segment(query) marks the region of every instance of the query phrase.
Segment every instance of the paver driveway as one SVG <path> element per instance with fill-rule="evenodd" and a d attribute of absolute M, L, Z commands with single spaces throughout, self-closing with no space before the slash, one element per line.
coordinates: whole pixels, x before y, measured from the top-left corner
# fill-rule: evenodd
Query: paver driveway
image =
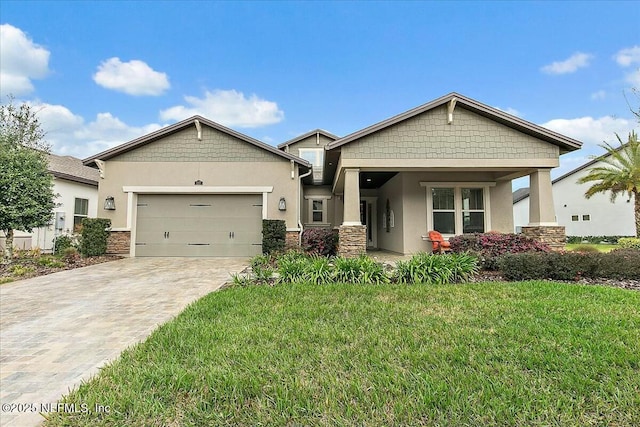
<path fill-rule="evenodd" d="M 217 289 L 230 279 L 230 273 L 240 272 L 247 264 L 247 259 L 235 258 L 131 258 L 25 280 L 0 286 L 0 398 L 2 405 L 0 420 L 2 426 L 22 426 L 37 425 L 43 418 L 38 413 L 42 405 L 53 404 L 82 380 L 94 375 L 105 362 L 115 359 L 125 348 L 144 339 L 158 326 L 178 314 L 191 302 Z"/>

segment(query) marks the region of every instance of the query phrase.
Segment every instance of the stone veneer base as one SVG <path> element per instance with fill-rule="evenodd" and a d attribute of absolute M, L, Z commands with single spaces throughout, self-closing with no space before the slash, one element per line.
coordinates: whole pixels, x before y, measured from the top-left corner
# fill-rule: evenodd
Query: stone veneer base
<path fill-rule="evenodd" d="M 546 244 L 554 251 L 559 251 L 564 250 L 566 241 L 565 226 L 525 226 L 521 228 L 524 235 Z"/>
<path fill-rule="evenodd" d="M 362 225 L 351 225 L 349 226 L 340 226 L 339 229 L 338 255 L 344 257 L 357 257 L 366 252 L 366 226 Z"/>
<path fill-rule="evenodd" d="M 107 241 L 107 254 L 129 255 L 130 249 L 131 233 L 128 231 L 111 231 Z"/>
<path fill-rule="evenodd" d="M 285 250 L 295 249 L 299 247 L 299 232 L 295 231 L 287 231 L 285 235 Z"/>

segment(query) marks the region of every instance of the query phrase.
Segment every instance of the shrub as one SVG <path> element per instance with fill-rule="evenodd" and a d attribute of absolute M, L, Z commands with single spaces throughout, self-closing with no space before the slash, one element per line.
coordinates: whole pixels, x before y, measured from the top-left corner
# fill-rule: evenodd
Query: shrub
<path fill-rule="evenodd" d="M 520 234 L 484 233 L 474 233 L 451 237 L 449 241 L 451 245 L 452 252 L 457 253 L 469 252 L 477 255 L 484 269 L 491 270 L 498 269 L 498 258 L 502 255 L 509 253 L 540 252 L 547 252 L 550 250 L 547 245 Z"/>
<path fill-rule="evenodd" d="M 520 254 L 506 254 L 501 257 L 498 262 L 499 269 L 504 277 L 508 280 L 515 281 L 539 279 L 545 278 L 547 269 L 543 253 L 524 253 Z"/>
<path fill-rule="evenodd" d="M 259 283 L 270 283 L 273 279 L 275 270 L 273 265 L 273 261 L 270 255 L 259 255 L 252 258 L 250 263 L 252 271 L 252 275 L 253 279 Z"/>
<path fill-rule="evenodd" d="M 323 285 L 331 283 L 333 278 L 333 268 L 328 258 L 321 256 L 315 255 L 306 259 L 308 260 L 305 277 L 305 281 L 318 285 Z"/>
<path fill-rule="evenodd" d="M 414 283 L 437 284 L 442 284 L 466 280 L 477 272 L 477 265 L 478 261 L 476 257 L 468 253 L 444 255 L 435 255 L 422 252 L 414 255 L 410 260 L 397 262 L 393 278 L 395 282 L 406 284 Z"/>
<path fill-rule="evenodd" d="M 32 273 L 36 270 L 32 267 L 18 264 L 9 268 L 9 272 L 14 276 L 24 276 L 28 274 Z"/>
<path fill-rule="evenodd" d="M 617 243 L 620 248 L 627 249 L 640 249 L 640 238 L 636 238 L 631 237 L 627 238 L 620 238 Z"/>
<path fill-rule="evenodd" d="M 564 280 L 576 280 L 582 277 L 609 279 L 640 279 L 640 251 L 632 250 L 615 250 L 608 253 L 537 253 L 507 254 L 500 258 L 500 269 L 504 277 L 509 280 L 526 280 L 541 279 Z"/>
<path fill-rule="evenodd" d="M 83 256 L 98 256 L 106 254 L 107 245 L 107 241 L 109 234 L 108 230 L 111 226 L 111 222 L 109 219 L 99 218 L 84 218 L 82 221 L 82 226 L 80 244 L 80 251 Z"/>
<path fill-rule="evenodd" d="M 264 254 L 283 253 L 285 248 L 286 226 L 284 220 L 270 220 L 264 219 L 262 226 L 262 233 L 263 237 L 262 242 L 262 250 Z"/>
<path fill-rule="evenodd" d="M 302 236 L 302 249 L 308 253 L 324 256 L 335 256 L 337 251 L 338 235 L 336 231 L 328 228 L 310 228 L 303 231 Z"/>
<path fill-rule="evenodd" d="M 54 243 L 54 248 L 53 250 L 54 254 L 59 254 L 63 252 L 66 248 L 73 247 L 77 246 L 77 239 L 70 235 L 60 235 L 55 238 Z"/>
<path fill-rule="evenodd" d="M 69 247 L 69 248 L 64 249 L 62 253 L 62 257 L 63 261 L 69 264 L 73 264 L 78 261 L 80 260 L 80 254 L 79 254 L 77 249 L 73 247 Z"/>
<path fill-rule="evenodd" d="M 357 258 L 350 258 L 338 257 L 334 259 L 334 280 L 338 282 L 345 283 L 378 284 L 387 283 L 388 279 L 382 265 L 364 254 Z"/>

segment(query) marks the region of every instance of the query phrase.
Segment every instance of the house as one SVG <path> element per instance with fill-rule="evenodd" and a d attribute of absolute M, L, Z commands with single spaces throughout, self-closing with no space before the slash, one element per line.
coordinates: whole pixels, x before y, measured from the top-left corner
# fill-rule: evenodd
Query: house
<path fill-rule="evenodd" d="M 597 193 L 588 200 L 583 196 L 592 183 L 578 184 L 577 181 L 588 174 L 591 168 L 605 165 L 599 157 L 582 165 L 552 181 L 552 190 L 557 223 L 565 227 L 567 236 L 635 236 L 634 202 L 633 197 L 620 196 L 612 203 L 610 199 L 610 193 Z M 513 193 L 513 210 L 515 230 L 517 232 L 529 222 L 529 188 L 522 188 Z"/>
<path fill-rule="evenodd" d="M 53 175 L 54 190 L 56 207 L 52 213 L 52 221 L 48 226 L 35 229 L 30 233 L 15 231 L 14 236 L 14 246 L 20 249 L 28 249 L 37 247 L 46 252 L 52 251 L 54 237 L 63 234 L 71 234 L 79 225 L 84 217 L 96 217 L 98 209 L 98 184 L 99 172 L 94 168 L 84 166 L 81 159 L 69 156 L 61 156 L 53 154 L 47 154 L 48 164 L 48 171 Z M 0 234 L 0 247 L 4 248 L 4 236 Z"/>
<path fill-rule="evenodd" d="M 286 223 L 288 245 L 295 245 L 303 228 L 322 227 L 339 229 L 339 253 L 350 257 L 372 247 L 405 254 L 427 249 L 423 236 L 433 228 L 448 236 L 469 232 L 495 231 L 510 232 L 514 229 L 511 179 L 529 175 L 533 184 L 529 235 L 558 244 L 564 240 L 564 229 L 555 223 L 549 170 L 558 166 L 560 155 L 578 149 L 581 143 L 456 93 L 452 93 L 341 138 L 319 129 L 273 147 L 197 115 L 83 160 L 85 165 L 100 169 L 99 200 L 106 204 L 98 209 L 98 217 L 111 218 L 113 227 L 108 250 L 138 256 L 250 256 L 261 252 L 261 219 L 281 219 Z"/>

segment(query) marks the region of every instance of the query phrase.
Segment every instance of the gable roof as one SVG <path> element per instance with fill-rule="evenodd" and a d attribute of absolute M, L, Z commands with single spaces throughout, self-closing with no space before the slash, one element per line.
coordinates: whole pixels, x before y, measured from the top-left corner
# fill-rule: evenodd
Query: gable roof
<path fill-rule="evenodd" d="M 580 166 L 564 174 L 557 178 L 552 181 L 552 185 L 580 171 L 592 166 L 600 161 L 605 158 L 611 155 L 607 152 Z M 525 187 L 515 191 L 513 194 L 513 202 L 514 204 L 529 197 L 529 187 Z M 624 144 L 617 148 L 616 147 L 616 151 L 620 151 L 626 144 Z"/>
<path fill-rule="evenodd" d="M 48 166 L 48 170 L 54 177 L 84 184 L 98 186 L 99 173 L 96 169 L 83 165 L 83 161 L 81 159 L 69 156 L 60 156 L 53 154 L 47 154 Z"/>
<path fill-rule="evenodd" d="M 194 125 L 197 122 L 234 137 L 252 145 L 286 159 L 291 160 L 304 167 L 310 168 L 311 164 L 305 160 L 291 154 L 287 153 L 267 144 L 224 126 L 198 115 L 196 115 L 143 136 L 97 154 L 83 160 L 84 165 L 90 166 L 95 165 L 95 160 L 107 160 L 158 140 L 164 137 Z"/>
<path fill-rule="evenodd" d="M 532 123 L 454 92 L 382 121 L 330 143 L 325 147 L 329 150 L 336 148 L 396 124 L 430 110 L 445 105 L 453 99 L 456 99 L 456 108 L 461 107 L 517 130 L 553 144 L 559 146 L 561 153 L 577 150 L 582 146 L 581 142 Z"/>
<path fill-rule="evenodd" d="M 334 141 L 341 138 L 327 131 L 320 129 L 316 129 L 311 131 L 310 131 L 292 139 L 282 143 L 277 146 L 278 149 L 282 149 L 289 145 L 291 145 L 303 140 L 311 136 L 318 134 L 322 135 Z"/>

